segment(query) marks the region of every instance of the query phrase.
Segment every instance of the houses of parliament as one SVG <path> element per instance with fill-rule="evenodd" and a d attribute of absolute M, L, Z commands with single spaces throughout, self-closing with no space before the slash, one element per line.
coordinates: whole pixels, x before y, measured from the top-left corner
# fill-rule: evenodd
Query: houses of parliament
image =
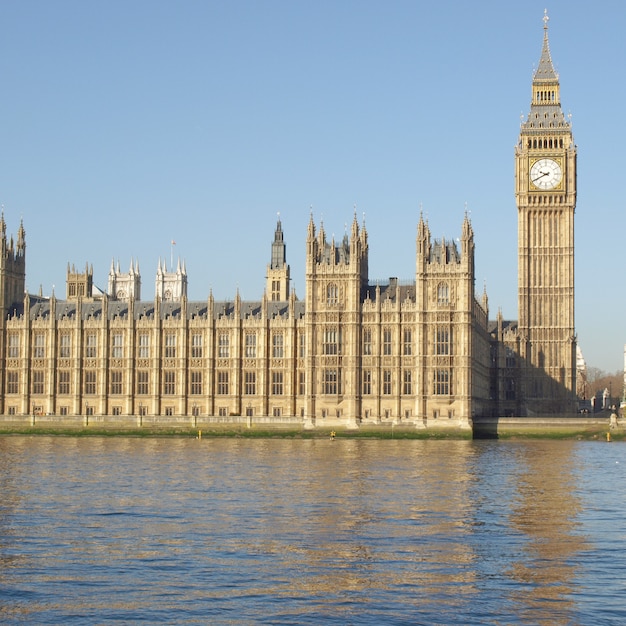
<path fill-rule="evenodd" d="M 0 222 L 0 415 L 194 416 L 199 417 L 267 416 L 301 418 L 304 425 L 335 424 L 353 427 L 368 423 L 401 423 L 423 427 L 451 425 L 468 429 L 477 416 L 535 416 L 571 413 L 576 407 L 576 339 L 574 323 L 574 217 L 576 198 L 576 151 L 571 126 L 561 110 L 559 79 L 551 59 L 546 15 L 540 61 L 533 76 L 530 112 L 521 125 L 515 152 L 515 194 L 518 216 L 518 320 L 508 322 L 499 314 L 490 322 L 487 293 L 475 294 L 474 233 L 469 217 L 465 214 L 457 241 L 433 238 L 428 222 L 419 215 L 416 231 L 415 279 L 370 285 L 368 271 L 369 246 L 366 225 L 354 217 L 344 237 L 336 242 L 311 215 L 306 234 L 306 294 L 301 301 L 290 288 L 290 270 L 280 218 L 275 227 L 262 299 L 244 302 L 237 294 L 229 301 L 187 299 L 187 273 L 184 264 L 168 268 L 159 261 L 153 300 L 142 300 L 140 269 L 135 262 L 126 273 L 113 263 L 106 291 L 95 289 L 92 268 L 67 267 L 66 300 L 25 293 L 27 236 L 21 223 L 15 237 L 7 235 L 4 213 Z"/>

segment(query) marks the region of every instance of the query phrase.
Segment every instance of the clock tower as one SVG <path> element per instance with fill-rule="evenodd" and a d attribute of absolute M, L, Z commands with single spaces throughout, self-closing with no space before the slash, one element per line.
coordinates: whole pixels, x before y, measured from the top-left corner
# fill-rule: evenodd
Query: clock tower
<path fill-rule="evenodd" d="M 529 414 L 569 412 L 575 408 L 576 343 L 574 317 L 574 218 L 576 199 L 576 151 L 570 121 L 565 118 L 561 108 L 559 79 L 551 60 L 548 37 L 548 13 L 544 17 L 544 34 L 541 56 L 532 83 L 532 96 L 529 116 L 521 125 L 519 141 L 515 151 L 515 192 L 518 211 L 518 312 L 521 385 L 518 399 Z"/>

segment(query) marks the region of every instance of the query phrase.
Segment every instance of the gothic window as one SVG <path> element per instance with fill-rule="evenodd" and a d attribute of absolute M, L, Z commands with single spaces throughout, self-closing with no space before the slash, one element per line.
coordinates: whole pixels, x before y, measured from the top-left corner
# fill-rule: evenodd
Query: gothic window
<path fill-rule="evenodd" d="M 176 372 L 171 370 L 163 371 L 163 395 L 174 395 L 176 391 Z"/>
<path fill-rule="evenodd" d="M 150 337 L 148 333 L 140 333 L 138 337 L 138 357 L 142 359 L 146 359 L 150 357 Z"/>
<path fill-rule="evenodd" d="M 445 327 L 437 327 L 435 330 L 435 354 L 442 356 L 448 355 L 451 353 L 450 344 L 450 332 L 449 328 Z"/>
<path fill-rule="evenodd" d="M 440 305 L 445 305 L 449 304 L 449 287 L 447 283 L 439 283 L 437 290 L 437 303 Z"/>
<path fill-rule="evenodd" d="M 334 306 L 338 304 L 339 295 L 338 291 L 338 287 L 335 283 L 330 283 L 327 287 L 327 306 Z"/>
<path fill-rule="evenodd" d="M 97 374 L 96 371 L 90 370 L 84 372 L 84 395 L 95 395 L 96 393 Z"/>
<path fill-rule="evenodd" d="M 19 390 L 19 372 L 13 371 L 9 371 L 11 372 L 7 372 L 7 394 L 17 394 Z"/>
<path fill-rule="evenodd" d="M 276 301 L 280 300 L 280 281 L 278 280 L 272 280 L 271 289 L 271 299 L 272 301 Z"/>
<path fill-rule="evenodd" d="M 370 370 L 363 370 L 363 387 L 362 391 L 363 395 L 371 395 L 372 391 L 372 375 Z"/>
<path fill-rule="evenodd" d="M 434 374 L 434 395 L 451 395 L 451 374 L 450 370 L 446 369 L 437 369 Z"/>
<path fill-rule="evenodd" d="M 372 355 L 372 334 L 370 329 L 367 328 L 363 330 L 363 355 Z"/>
<path fill-rule="evenodd" d="M 244 395 L 256 395 L 256 372 L 252 371 L 246 371 L 244 374 Z"/>
<path fill-rule="evenodd" d="M 228 333 L 224 332 L 220 332 L 218 339 L 218 356 L 221 358 L 229 358 L 229 338 Z"/>
<path fill-rule="evenodd" d="M 284 354 L 284 338 L 282 332 L 275 332 L 272 337 L 272 354 L 273 358 L 283 358 Z"/>
<path fill-rule="evenodd" d="M 123 352 L 124 348 L 123 344 L 124 344 L 123 340 L 124 338 L 122 332 L 115 332 L 112 336 L 112 347 L 111 356 L 114 358 L 122 358 L 124 354 Z"/>
<path fill-rule="evenodd" d="M 272 372 L 272 395 L 283 395 L 283 372 Z"/>
<path fill-rule="evenodd" d="M 225 371 L 219 371 L 217 374 L 217 395 L 228 395 L 229 391 L 229 373 Z"/>
<path fill-rule="evenodd" d="M 66 395 L 70 393 L 70 370 L 62 370 L 58 372 L 58 393 L 61 395 Z"/>
<path fill-rule="evenodd" d="M 403 335 L 403 354 L 406 356 L 410 356 L 412 353 L 412 333 L 410 329 L 405 329 Z"/>
<path fill-rule="evenodd" d="M 328 328 L 324 330 L 323 343 L 323 354 L 328 355 L 337 355 L 339 352 L 339 333 L 336 328 Z"/>
<path fill-rule="evenodd" d="M 176 358 L 176 333 L 170 332 L 165 335 L 164 350 L 164 358 Z"/>
<path fill-rule="evenodd" d="M 59 358 L 66 358 L 64 359 L 70 358 L 71 354 L 71 335 L 68 333 L 64 333 L 60 335 Z"/>
<path fill-rule="evenodd" d="M 298 336 L 299 346 L 299 357 L 303 359 L 306 355 L 306 336 L 304 332 L 300 332 Z"/>
<path fill-rule="evenodd" d="M 256 333 L 247 333 L 245 336 L 245 358 L 256 358 Z"/>
<path fill-rule="evenodd" d="M 198 333 L 193 333 L 191 339 L 191 358 L 202 358 L 203 354 L 203 347 L 202 338 L 203 340 L 202 334 Z"/>
<path fill-rule="evenodd" d="M 516 363 L 515 352 L 509 348 L 506 348 L 506 355 L 505 359 L 506 363 L 506 367 L 507 367 L 511 368 L 516 366 Z"/>
<path fill-rule="evenodd" d="M 298 384 L 299 387 L 298 392 L 300 396 L 305 395 L 306 391 L 306 377 L 305 372 L 299 372 L 298 377 L 299 381 Z"/>
<path fill-rule="evenodd" d="M 403 395 L 412 395 L 412 374 L 410 370 L 404 370 L 403 375 Z"/>
<path fill-rule="evenodd" d="M 32 393 L 36 395 L 40 395 L 44 393 L 44 379 L 45 381 L 44 374 L 45 374 L 43 370 L 36 370 L 32 372 Z"/>
<path fill-rule="evenodd" d="M 191 371 L 191 380 L 190 391 L 191 395 L 202 395 L 202 382 L 203 384 L 202 375 L 202 371 Z"/>
<path fill-rule="evenodd" d="M 392 355 L 392 332 L 390 328 L 385 328 L 383 331 L 383 355 Z"/>
<path fill-rule="evenodd" d="M 39 332 L 34 335 L 33 348 L 33 358 L 40 359 L 45 358 L 45 337 L 44 333 Z"/>
<path fill-rule="evenodd" d="M 97 333 L 87 333 L 85 340 L 85 358 L 97 358 Z"/>
<path fill-rule="evenodd" d="M 137 373 L 137 395 L 147 395 L 149 392 L 149 371 L 145 370 L 138 370 Z"/>
<path fill-rule="evenodd" d="M 323 372 L 323 387 L 325 395 L 336 395 L 341 393 L 341 388 L 340 371 L 336 369 L 325 369 Z"/>
<path fill-rule="evenodd" d="M 15 333 L 10 333 L 8 339 L 8 349 L 7 354 L 8 358 L 18 358 L 20 353 L 20 338 L 19 334 Z"/>
<path fill-rule="evenodd" d="M 390 370 L 383 370 L 383 395 L 392 395 L 392 374 Z"/>
<path fill-rule="evenodd" d="M 123 393 L 123 371 L 112 371 L 110 375 L 110 395 L 119 395 Z"/>

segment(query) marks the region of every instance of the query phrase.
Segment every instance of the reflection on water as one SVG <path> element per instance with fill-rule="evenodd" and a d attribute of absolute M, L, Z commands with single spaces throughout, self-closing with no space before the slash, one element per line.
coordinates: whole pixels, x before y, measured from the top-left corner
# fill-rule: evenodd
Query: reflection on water
<path fill-rule="evenodd" d="M 626 561 L 620 549 L 609 555 L 604 549 L 626 539 L 623 476 L 606 489 L 608 471 L 617 478 L 624 449 L 620 444 L 577 442 L 418 441 L 76 438 L 0 437 L 0 620 L 4 623 L 164 622 L 171 623 L 354 623 L 495 624 L 513 623 L 556 624 L 610 623 L 621 618 L 622 571 Z"/>

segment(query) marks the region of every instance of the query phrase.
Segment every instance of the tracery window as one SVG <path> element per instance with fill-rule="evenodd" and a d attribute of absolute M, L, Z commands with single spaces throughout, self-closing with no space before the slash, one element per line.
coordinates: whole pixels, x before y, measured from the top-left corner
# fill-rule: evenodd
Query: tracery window
<path fill-rule="evenodd" d="M 447 283 L 439 283 L 437 290 L 437 301 L 439 305 L 446 305 L 450 303 L 449 287 Z"/>

